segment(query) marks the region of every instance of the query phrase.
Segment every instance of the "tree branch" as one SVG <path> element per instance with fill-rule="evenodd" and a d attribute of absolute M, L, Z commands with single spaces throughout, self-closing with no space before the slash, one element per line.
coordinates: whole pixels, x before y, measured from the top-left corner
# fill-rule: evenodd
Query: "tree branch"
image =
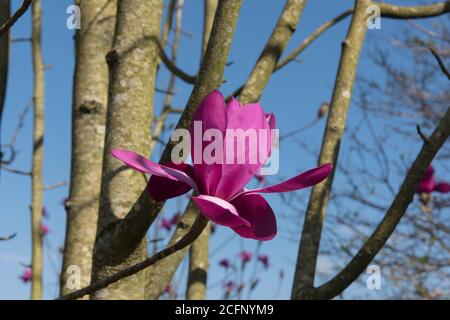
<path fill-rule="evenodd" d="M 367 9 L 373 3 L 369 0 L 355 0 L 355 9 L 346 39 L 342 42 L 342 51 L 334 88 L 329 112 L 319 158 L 319 164 L 332 162 L 336 169 L 341 140 L 345 129 L 355 76 L 360 54 L 367 30 L 366 23 L 368 15 Z M 315 270 L 323 225 L 326 213 L 328 201 L 332 185 L 334 172 L 327 180 L 313 187 L 305 217 L 299 249 L 292 292 L 292 299 L 299 299 L 303 291 L 312 287 L 315 275 Z"/>
<path fill-rule="evenodd" d="M 441 70 L 447 77 L 450 81 L 450 73 L 445 65 L 445 64 L 442 59 L 437 52 L 433 47 L 429 46 L 428 48 L 436 60 Z"/>
<path fill-rule="evenodd" d="M 7 241 L 12 239 L 16 237 L 17 233 L 14 233 L 10 235 L 5 237 L 0 237 L 0 241 Z"/>
<path fill-rule="evenodd" d="M 107 278 L 99 280 L 86 287 L 63 296 L 57 299 L 64 300 L 74 300 L 89 294 L 91 294 L 98 290 L 105 288 L 111 284 L 137 273 L 165 258 L 190 245 L 200 235 L 209 221 L 202 215 L 198 215 L 196 220 L 188 233 L 176 243 L 160 251 L 151 257 L 126 269 L 122 270 Z"/>
<path fill-rule="evenodd" d="M 0 36 L 11 28 L 16 22 L 27 10 L 31 4 L 33 0 L 24 0 L 20 8 L 4 23 L 0 26 Z"/>
<path fill-rule="evenodd" d="M 331 299 L 344 291 L 366 268 L 376 255 L 383 247 L 394 231 L 412 200 L 417 189 L 417 186 L 426 169 L 450 135 L 450 108 L 448 108 L 446 113 L 440 120 L 435 130 L 429 139 L 428 143 L 424 143 L 414 162 L 410 168 L 396 196 L 381 222 L 350 262 L 331 280 L 317 288 L 313 288 L 302 293 L 301 298 L 306 299 Z"/>
<path fill-rule="evenodd" d="M 450 1 L 446 1 L 428 5 L 412 6 L 398 6 L 384 3 L 374 2 L 372 3 L 379 7 L 381 11 L 381 16 L 383 17 L 397 19 L 413 19 L 428 18 L 437 16 L 446 13 L 450 12 Z"/>

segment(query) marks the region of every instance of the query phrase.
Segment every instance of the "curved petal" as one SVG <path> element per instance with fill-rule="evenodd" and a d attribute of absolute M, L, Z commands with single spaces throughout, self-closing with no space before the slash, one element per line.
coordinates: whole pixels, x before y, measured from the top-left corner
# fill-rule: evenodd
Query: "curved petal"
<path fill-rule="evenodd" d="M 199 195 L 201 196 L 191 197 L 204 216 L 211 221 L 217 224 L 230 227 L 235 227 L 241 225 L 245 225 L 250 226 L 249 222 L 238 214 L 235 207 L 230 203 L 222 199 L 216 197 L 204 195 Z"/>
<path fill-rule="evenodd" d="M 449 193 L 450 191 L 450 183 L 442 182 L 435 185 L 434 191 L 436 191 L 442 193 Z"/>
<path fill-rule="evenodd" d="M 161 201 L 176 197 L 186 193 L 191 190 L 192 187 L 184 182 L 170 179 L 156 175 L 152 175 L 148 183 L 148 190 L 152 198 L 157 201 Z M 180 164 L 168 163 L 163 165 L 164 166 L 181 171 L 187 174 L 188 176 L 193 177 L 194 173 L 193 167 L 187 164 L 182 163 Z"/>
<path fill-rule="evenodd" d="M 210 129 L 216 129 L 222 136 L 222 140 L 225 135 L 227 123 L 226 105 L 222 94 L 217 89 L 206 95 L 199 105 L 193 117 L 190 128 L 191 140 L 191 156 L 200 190 L 202 194 L 214 194 L 221 175 L 221 164 L 207 164 L 203 158 L 203 153 L 205 149 L 213 141 L 203 141 L 203 137 L 205 132 Z"/>
<path fill-rule="evenodd" d="M 270 240 L 274 238 L 277 233 L 277 228 L 276 219 L 273 210 L 267 202 L 261 195 L 255 194 L 246 194 L 238 197 L 233 200 L 232 203 L 240 215 L 242 217 L 250 222 L 250 226 L 241 225 L 241 226 L 232 227 L 233 230 L 241 236 L 245 238 L 250 238 L 260 240 Z"/>
<path fill-rule="evenodd" d="M 265 115 L 270 129 L 275 129 L 276 127 L 276 122 L 275 115 L 272 113 L 266 113 Z"/>
<path fill-rule="evenodd" d="M 325 179 L 331 174 L 333 167 L 332 163 L 328 163 L 319 167 L 309 170 L 297 176 L 276 185 L 260 188 L 256 189 L 246 190 L 237 195 L 235 198 L 244 194 L 257 193 L 268 193 L 287 192 L 307 188 L 319 183 Z"/>
<path fill-rule="evenodd" d="M 180 181 L 185 183 L 194 189 L 194 192 L 198 193 L 198 187 L 196 182 L 188 175 L 185 172 L 156 163 L 134 152 L 126 150 L 114 148 L 111 153 L 114 157 L 120 160 L 130 167 L 138 171 L 166 178 L 170 180 Z"/>
<path fill-rule="evenodd" d="M 269 124 L 263 109 L 258 103 L 241 106 L 236 99 L 231 98 L 227 105 L 227 130 L 224 145 L 224 163 L 222 166 L 222 173 L 219 184 L 214 195 L 224 199 L 229 199 L 246 185 L 258 171 L 266 161 L 270 152 L 271 142 Z M 260 147 L 265 149 L 260 152 Z"/>

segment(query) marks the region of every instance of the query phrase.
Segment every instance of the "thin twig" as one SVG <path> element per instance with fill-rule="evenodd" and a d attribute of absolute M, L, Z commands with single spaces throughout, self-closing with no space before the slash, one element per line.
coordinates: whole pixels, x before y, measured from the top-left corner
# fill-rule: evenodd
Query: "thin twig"
<path fill-rule="evenodd" d="M 426 145 L 427 144 L 429 143 L 429 137 L 424 134 L 421 129 L 419 125 L 416 125 L 417 132 L 418 134 Z"/>
<path fill-rule="evenodd" d="M 0 241 L 7 241 L 13 239 L 15 236 L 16 238 L 17 233 L 14 233 L 10 235 L 5 237 L 0 237 Z"/>
<path fill-rule="evenodd" d="M 44 186 L 43 190 L 46 191 L 57 189 L 57 188 L 62 187 L 67 185 L 67 182 L 66 181 L 63 181 L 56 183 L 52 185 Z"/>
<path fill-rule="evenodd" d="M 450 81 L 450 73 L 446 67 L 442 59 L 434 48 L 430 46 L 428 46 L 428 48 L 432 54 L 435 58 L 439 65 L 439 66 L 442 71 L 447 77 Z"/>

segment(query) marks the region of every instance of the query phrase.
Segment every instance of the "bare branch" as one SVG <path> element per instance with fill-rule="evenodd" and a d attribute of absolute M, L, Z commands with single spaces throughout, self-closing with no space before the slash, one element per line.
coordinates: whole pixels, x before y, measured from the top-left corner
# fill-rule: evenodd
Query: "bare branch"
<path fill-rule="evenodd" d="M 313 288 L 304 292 L 301 298 L 314 299 L 330 299 L 341 293 L 346 288 L 354 281 L 355 281 L 385 244 L 394 231 L 412 200 L 417 188 L 417 186 L 426 169 L 450 135 L 450 108 L 448 108 L 444 116 L 442 117 L 430 138 L 428 143 L 424 143 L 418 155 L 409 170 L 396 196 L 383 219 L 376 229 L 349 263 L 332 279 L 318 288 Z"/>
<path fill-rule="evenodd" d="M 433 47 L 429 46 L 428 48 L 436 60 L 439 66 L 442 71 L 447 77 L 450 81 L 450 73 L 444 63 L 442 59 L 437 52 Z"/>
<path fill-rule="evenodd" d="M 191 244 L 200 235 L 209 221 L 202 215 L 198 215 L 197 218 L 189 232 L 175 244 L 164 249 L 147 259 L 128 268 L 118 272 L 110 277 L 97 281 L 86 287 L 58 298 L 62 300 L 74 300 L 104 288 L 122 279 L 130 276 L 150 266 L 172 254 L 176 253 L 178 251 L 183 249 Z"/>
<path fill-rule="evenodd" d="M 378 2 L 374 2 L 374 5 L 376 5 L 380 8 L 382 16 L 387 18 L 400 19 L 413 19 L 428 18 L 437 16 L 446 13 L 450 12 L 450 1 L 446 1 L 429 5 L 413 6 L 399 6 L 383 3 Z"/>
<path fill-rule="evenodd" d="M 16 22 L 27 10 L 31 4 L 33 0 L 24 0 L 20 8 L 4 23 L 0 26 L 0 36 L 11 28 Z"/>
<path fill-rule="evenodd" d="M 10 235 L 5 237 L 0 237 L 0 241 L 7 241 L 13 239 L 15 236 L 16 238 L 17 233 L 14 233 Z"/>

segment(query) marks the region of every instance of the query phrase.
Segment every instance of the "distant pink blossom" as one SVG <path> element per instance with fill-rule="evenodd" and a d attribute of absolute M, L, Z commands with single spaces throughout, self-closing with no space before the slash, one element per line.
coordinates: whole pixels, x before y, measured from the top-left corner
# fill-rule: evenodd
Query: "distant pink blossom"
<path fill-rule="evenodd" d="M 312 169 L 276 185 L 249 190 L 244 189 L 245 185 L 256 175 L 270 156 L 272 145 L 272 130 L 275 130 L 275 115 L 266 114 L 260 104 L 254 103 L 243 106 L 232 97 L 226 105 L 223 95 L 217 89 L 208 94 L 199 105 L 193 117 L 190 128 L 192 166 L 185 163 L 176 164 L 171 162 L 163 165 L 152 161 L 134 152 L 121 149 L 112 149 L 112 155 L 133 169 L 145 173 L 152 174 L 148 184 L 148 191 L 154 200 L 161 201 L 182 195 L 193 189 L 192 199 L 205 217 L 216 224 L 229 227 L 242 237 L 260 240 L 269 240 L 275 237 L 277 230 L 275 214 L 269 204 L 260 194 L 288 192 L 313 186 L 327 178 L 330 174 L 333 167 L 331 163 Z M 209 164 L 201 159 L 212 142 L 203 140 L 205 133 L 212 129 L 224 139 L 228 132 L 253 130 L 263 134 L 258 135 L 258 142 L 265 141 L 264 148 L 248 148 L 244 154 L 244 162 L 238 160 L 238 152 L 226 142 L 220 155 L 221 163 L 214 162 Z M 233 161 L 224 160 L 228 155 L 233 155 Z M 249 159 L 258 159 L 255 163 Z"/>
<path fill-rule="evenodd" d="M 231 281 L 227 281 L 224 286 L 226 290 L 226 291 L 228 294 L 232 292 L 236 287 L 236 286 L 235 282 L 234 282 L 230 280 Z"/>
<path fill-rule="evenodd" d="M 417 191 L 419 193 L 430 193 L 435 192 L 446 193 L 450 192 L 450 183 L 446 182 L 436 182 L 434 175 L 434 169 L 432 165 L 429 165 L 425 173 L 419 183 L 419 185 Z"/>
<path fill-rule="evenodd" d="M 257 259 L 258 259 L 259 263 L 260 261 L 266 270 L 269 266 L 269 257 L 266 255 L 259 255 Z"/>
<path fill-rule="evenodd" d="M 246 263 L 250 261 L 252 257 L 252 253 L 247 251 L 243 251 L 239 253 L 239 257 L 243 263 Z"/>
<path fill-rule="evenodd" d="M 228 269 L 230 266 L 230 261 L 228 259 L 224 258 L 225 259 L 220 260 L 219 265 L 225 268 L 226 269 Z"/>
<path fill-rule="evenodd" d="M 25 283 L 31 281 L 32 277 L 32 269 L 30 267 L 26 267 L 28 268 L 25 268 L 22 274 L 19 278 Z"/>
<path fill-rule="evenodd" d="M 44 224 L 41 224 L 40 227 L 40 231 L 43 236 L 47 235 L 49 231 L 49 229 L 48 225 Z"/>
<path fill-rule="evenodd" d="M 172 224 L 170 220 L 171 219 L 163 218 L 160 223 L 161 228 L 166 229 L 164 230 L 170 231 L 172 227 Z"/>

